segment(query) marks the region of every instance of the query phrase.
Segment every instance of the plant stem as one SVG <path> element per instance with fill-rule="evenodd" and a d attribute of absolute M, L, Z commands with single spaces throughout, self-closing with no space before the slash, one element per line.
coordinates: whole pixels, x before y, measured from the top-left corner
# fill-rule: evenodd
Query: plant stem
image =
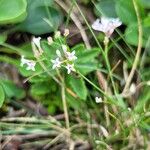
<path fill-rule="evenodd" d="M 135 10 L 137 18 L 138 24 L 138 30 L 139 34 L 138 39 L 138 46 L 134 62 L 133 61 L 133 65 L 130 73 L 127 79 L 125 86 L 123 90 L 123 93 L 125 93 L 128 89 L 132 80 L 133 77 L 139 61 L 142 47 L 142 35 L 143 37 L 142 25 L 140 15 L 138 9 L 137 3 L 136 0 L 132 0 L 133 2 L 133 3 Z"/>
<path fill-rule="evenodd" d="M 69 123 L 69 117 L 67 107 L 66 97 L 65 92 L 65 86 L 64 79 L 62 79 L 62 81 L 61 92 L 63 105 L 65 118 L 66 126 L 66 127 L 68 130 L 70 126 Z"/>

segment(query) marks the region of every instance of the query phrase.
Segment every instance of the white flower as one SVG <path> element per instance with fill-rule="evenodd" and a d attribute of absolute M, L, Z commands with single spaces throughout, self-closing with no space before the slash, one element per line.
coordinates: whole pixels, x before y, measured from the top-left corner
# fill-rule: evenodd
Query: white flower
<path fill-rule="evenodd" d="M 95 102 L 98 103 L 102 103 L 102 98 L 100 97 L 95 97 Z"/>
<path fill-rule="evenodd" d="M 53 42 L 52 36 L 51 38 L 50 35 L 47 39 L 49 45 L 51 45 Z"/>
<path fill-rule="evenodd" d="M 25 60 L 24 56 L 21 56 L 21 62 L 20 66 L 23 67 L 23 65 L 28 63 L 30 61 L 26 59 Z"/>
<path fill-rule="evenodd" d="M 33 50 L 34 48 L 34 53 L 35 57 L 39 57 L 43 52 L 42 47 L 41 49 L 41 44 L 40 43 L 41 37 L 35 38 L 34 36 L 31 43 L 32 43 Z"/>
<path fill-rule="evenodd" d="M 57 48 L 56 53 L 58 57 L 61 57 L 61 53 Z"/>
<path fill-rule="evenodd" d="M 67 51 L 67 46 L 63 44 L 62 47 L 63 52 L 66 53 Z"/>
<path fill-rule="evenodd" d="M 40 42 L 41 38 L 42 37 L 37 37 L 36 39 L 34 36 L 32 40 L 33 42 L 38 48 L 38 49 L 42 49 L 41 46 Z"/>
<path fill-rule="evenodd" d="M 114 32 L 115 28 L 119 27 L 122 23 L 118 18 L 110 18 L 102 17 L 100 21 L 100 19 L 98 19 L 92 24 L 92 28 L 95 30 L 99 31 L 104 32 L 107 37 L 110 37 L 113 32 Z"/>
<path fill-rule="evenodd" d="M 54 59 L 56 60 L 51 60 L 51 61 L 53 64 L 52 70 L 53 69 L 61 67 L 61 60 L 60 62 L 59 58 Z"/>
<path fill-rule="evenodd" d="M 26 70 L 30 70 L 35 71 L 35 68 L 36 62 L 31 60 L 31 62 L 30 60 L 27 64 L 27 66 Z"/>
<path fill-rule="evenodd" d="M 55 38 L 59 38 L 61 35 L 60 31 L 56 31 L 54 36 Z"/>
<path fill-rule="evenodd" d="M 26 70 L 31 70 L 35 71 L 35 68 L 36 62 L 32 60 L 25 59 L 24 56 L 21 56 L 21 62 L 20 66 L 22 66 L 23 67 L 26 63 L 27 67 Z"/>
<path fill-rule="evenodd" d="M 65 68 L 67 69 L 67 73 L 70 74 L 72 70 L 73 71 L 76 71 L 74 67 L 74 64 L 67 64 L 67 66 Z"/>
<path fill-rule="evenodd" d="M 64 35 L 66 38 L 69 34 L 69 29 L 65 29 L 64 31 Z"/>
<path fill-rule="evenodd" d="M 71 52 L 66 52 L 66 56 L 69 61 L 72 61 L 77 59 L 77 57 L 75 55 L 75 51 Z"/>

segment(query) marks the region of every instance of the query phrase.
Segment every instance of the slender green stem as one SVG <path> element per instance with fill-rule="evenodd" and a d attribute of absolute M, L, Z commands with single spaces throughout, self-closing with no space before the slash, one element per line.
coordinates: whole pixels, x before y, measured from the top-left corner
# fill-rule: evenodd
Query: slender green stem
<path fill-rule="evenodd" d="M 64 111 L 65 119 L 66 123 L 66 127 L 68 130 L 70 126 L 69 123 L 69 117 L 67 107 L 66 97 L 65 92 L 65 87 L 64 78 L 62 81 L 62 90 L 61 88 L 62 99 Z"/>
<path fill-rule="evenodd" d="M 105 52 L 102 48 L 102 47 L 99 42 L 91 27 L 88 22 L 83 13 L 79 7 L 76 1 L 74 0 L 72 0 L 75 4 L 83 18 L 85 22 L 92 34 L 96 42 L 100 49 L 100 51 L 101 51 L 106 64 L 107 69 L 108 69 L 110 75 L 111 75 L 110 71 L 111 73 L 111 68 L 109 64 L 109 62 L 106 56 Z M 112 76 L 111 78 L 111 82 L 112 82 L 115 95 L 116 95 L 117 91 L 116 93 L 115 85 L 112 79 Z M 108 51 L 108 48 L 107 49 Z"/>
<path fill-rule="evenodd" d="M 92 82 L 82 74 L 79 72 L 77 73 L 82 77 L 95 88 L 105 96 L 107 97 L 107 96 L 103 90 L 102 90 Z"/>
<path fill-rule="evenodd" d="M 139 34 L 138 39 L 138 46 L 135 58 L 133 64 L 131 71 L 127 79 L 125 86 L 123 90 L 123 93 L 127 91 L 129 87 L 133 77 L 136 69 L 138 65 L 138 63 L 140 59 L 140 57 L 142 46 L 143 41 L 142 40 L 143 33 L 142 28 L 142 24 L 140 15 L 138 9 L 137 2 L 136 0 L 132 0 L 133 2 L 133 3 L 135 10 L 138 22 L 138 30 Z"/>
<path fill-rule="evenodd" d="M 108 53 L 108 42 L 106 42 L 104 43 L 105 47 L 105 56 L 104 54 L 106 63 L 108 70 L 108 71 L 112 84 L 115 95 L 117 95 L 117 93 L 114 81 L 112 76 L 111 67 L 109 62 Z"/>

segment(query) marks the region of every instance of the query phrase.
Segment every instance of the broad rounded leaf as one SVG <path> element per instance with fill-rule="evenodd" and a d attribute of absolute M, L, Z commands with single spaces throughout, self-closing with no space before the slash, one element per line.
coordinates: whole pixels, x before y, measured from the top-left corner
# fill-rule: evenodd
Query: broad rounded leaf
<path fill-rule="evenodd" d="M 27 4 L 26 0 L 1 0 L 0 3 L 0 24 L 2 24 L 15 23 L 20 22 L 24 20 L 26 16 L 26 10 Z"/>
<path fill-rule="evenodd" d="M 5 94 L 2 86 L 0 84 L 0 106 L 1 108 L 5 99 Z"/>
<path fill-rule="evenodd" d="M 125 37 L 128 43 L 132 45 L 137 46 L 138 44 L 138 28 L 136 23 L 134 24 L 132 24 L 128 26 L 125 32 Z M 150 28 L 143 26 L 143 39 L 142 37 L 143 42 L 143 46 L 144 48 L 148 40 L 150 33 Z"/>
<path fill-rule="evenodd" d="M 137 19 L 135 12 L 134 6 L 133 5 L 132 0 L 119 0 L 118 2 L 117 0 L 116 9 L 117 15 L 118 15 L 120 19 L 123 23 L 128 24 L 134 22 L 138 21 L 137 20 L 136 17 Z"/>
<path fill-rule="evenodd" d="M 46 34 L 44 33 L 49 33 L 57 29 L 59 25 L 62 20 L 62 17 L 56 8 L 54 8 L 51 1 L 45 0 L 28 0 L 28 5 L 27 12 L 28 14 L 26 20 L 19 25 L 18 26 L 18 30 L 25 31 L 31 33 L 35 35 Z"/>
<path fill-rule="evenodd" d="M 96 7 L 95 10 L 96 14 L 99 16 L 103 15 L 109 17 L 117 17 L 116 11 L 115 8 L 116 0 L 101 0 L 101 1 L 97 3 L 95 7 Z"/>
<path fill-rule="evenodd" d="M 17 87 L 12 81 L 8 80 L 1 80 L 1 83 L 5 92 L 6 97 L 8 98 L 12 98 L 21 99 L 25 97 L 25 91 L 21 88 Z"/>

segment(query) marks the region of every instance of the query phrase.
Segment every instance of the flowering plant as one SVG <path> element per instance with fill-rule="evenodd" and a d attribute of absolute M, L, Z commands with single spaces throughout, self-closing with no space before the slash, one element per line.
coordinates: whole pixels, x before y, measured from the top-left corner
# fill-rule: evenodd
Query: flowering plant
<path fill-rule="evenodd" d="M 44 95 L 45 98 L 45 94 L 49 95 L 52 91 L 45 90 L 41 95 L 41 92 L 35 92 L 37 87 L 39 91 L 39 88 L 44 86 L 49 89 L 48 83 L 56 81 L 56 84 L 54 84 L 57 88 L 57 83 L 60 84 L 61 82 L 61 78 L 64 78 L 68 91 L 69 94 L 70 92 L 70 96 L 77 97 L 82 99 L 86 99 L 87 93 L 87 91 L 84 80 L 81 78 L 79 74 L 85 75 L 92 71 L 93 71 L 99 68 L 98 64 L 95 58 L 97 56 L 101 53 L 100 52 L 98 48 L 88 49 L 87 50 L 83 44 L 76 45 L 75 47 L 70 48 L 67 44 L 68 29 L 67 31 L 66 29 L 63 35 L 62 36 L 60 32 L 59 31 L 55 33 L 54 37 L 48 37 L 47 40 L 43 40 L 39 37 L 37 38 L 33 38 L 31 43 L 32 47 L 31 46 L 33 52 L 28 55 L 22 54 L 20 61 L 20 65 L 19 69 L 21 74 L 26 77 L 26 81 L 28 81 L 32 83 L 30 93 L 31 91 L 32 96 L 37 98 L 39 99 L 43 98 Z"/>

